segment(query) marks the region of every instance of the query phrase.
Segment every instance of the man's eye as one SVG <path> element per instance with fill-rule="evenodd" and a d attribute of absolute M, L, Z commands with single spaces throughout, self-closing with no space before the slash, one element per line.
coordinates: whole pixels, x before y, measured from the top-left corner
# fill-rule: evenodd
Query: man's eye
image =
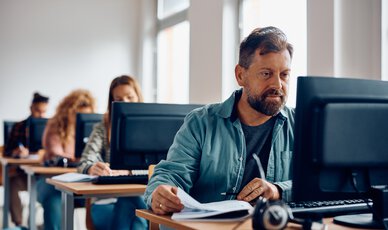
<path fill-rule="evenodd" d="M 287 78 L 288 78 L 290 74 L 287 72 L 286 73 L 282 73 L 281 76 L 281 77 L 286 79 Z"/>
<path fill-rule="evenodd" d="M 259 76 L 260 74 L 260 77 L 267 78 L 271 76 L 271 72 L 267 71 L 263 71 L 265 72 L 260 72 Z"/>

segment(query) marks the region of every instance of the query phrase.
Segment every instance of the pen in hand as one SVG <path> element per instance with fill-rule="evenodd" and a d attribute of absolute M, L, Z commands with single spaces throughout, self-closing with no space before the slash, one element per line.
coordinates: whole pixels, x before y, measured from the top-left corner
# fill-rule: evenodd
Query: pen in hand
<path fill-rule="evenodd" d="M 222 192 L 222 193 L 219 194 L 221 195 L 225 195 L 223 196 L 232 195 L 238 195 L 239 193 L 226 192 Z"/>
<path fill-rule="evenodd" d="M 265 175 L 261 162 L 259 158 L 256 154 L 257 153 L 253 153 L 253 155 L 252 155 L 258 167 L 259 173 L 260 178 L 264 181 L 266 181 L 265 176 Z M 241 192 L 223 192 L 219 194 L 225 196 L 230 195 L 236 195 L 236 196 Z"/>

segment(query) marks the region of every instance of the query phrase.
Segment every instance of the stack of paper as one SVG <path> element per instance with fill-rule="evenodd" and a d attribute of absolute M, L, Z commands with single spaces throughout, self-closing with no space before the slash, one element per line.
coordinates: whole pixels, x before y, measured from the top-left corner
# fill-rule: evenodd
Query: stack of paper
<path fill-rule="evenodd" d="M 204 217 L 206 220 L 223 221 L 234 221 L 247 218 L 253 213 L 253 208 L 248 202 L 236 200 L 229 200 L 217 202 L 205 203 L 200 203 L 197 201 L 184 191 L 178 187 L 178 191 L 177 195 L 180 199 L 185 208 L 181 212 L 172 214 L 172 219 L 177 220 L 193 220 L 197 219 L 204 220 Z"/>
<path fill-rule="evenodd" d="M 75 173 L 67 173 L 63 174 L 52 177 L 52 179 L 57 180 L 63 182 L 88 182 L 93 180 L 93 179 L 97 177 L 98 176 L 93 176 L 85 174 Z"/>

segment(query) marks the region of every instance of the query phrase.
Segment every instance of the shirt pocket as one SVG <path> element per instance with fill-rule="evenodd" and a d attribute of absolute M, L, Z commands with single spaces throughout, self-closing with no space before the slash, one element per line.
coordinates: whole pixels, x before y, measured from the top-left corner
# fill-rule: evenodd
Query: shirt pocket
<path fill-rule="evenodd" d="M 280 167 L 277 167 L 277 175 L 279 175 L 278 181 L 284 181 L 289 180 L 291 179 L 292 167 L 292 159 L 293 151 L 286 150 L 288 151 L 281 151 L 280 154 Z"/>

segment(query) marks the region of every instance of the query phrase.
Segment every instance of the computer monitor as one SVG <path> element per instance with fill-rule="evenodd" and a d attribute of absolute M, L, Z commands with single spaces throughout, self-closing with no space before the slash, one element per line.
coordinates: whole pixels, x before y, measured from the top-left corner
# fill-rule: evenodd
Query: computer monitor
<path fill-rule="evenodd" d="M 298 77 L 295 125 L 295 135 L 293 167 L 293 197 L 294 201 L 329 200 L 334 200 L 370 197 L 369 188 L 376 185 L 388 185 L 388 141 L 387 137 L 388 123 L 388 82 L 372 80 L 316 77 Z"/>
<path fill-rule="evenodd" d="M 35 118 L 31 117 L 28 121 L 28 133 L 27 144 L 29 151 L 33 153 L 38 151 L 43 148 L 42 144 L 42 140 L 43 134 L 46 124 L 48 120 L 47 118 Z"/>
<path fill-rule="evenodd" d="M 3 122 L 4 134 L 3 132 L 4 144 L 3 143 L 4 147 L 7 143 L 12 130 L 13 125 L 17 122 L 11 121 L 5 121 Z"/>
<path fill-rule="evenodd" d="M 80 158 L 82 155 L 83 150 L 85 146 L 89 139 L 89 137 L 93 129 L 93 127 L 96 123 L 101 122 L 103 118 L 103 114 L 87 113 L 77 113 L 76 118 L 75 139 L 75 158 Z"/>
<path fill-rule="evenodd" d="M 192 104 L 166 104 L 144 103 L 132 103 L 114 102 L 112 106 L 112 119 L 111 142 L 110 148 L 111 152 L 110 158 L 111 164 L 111 168 L 116 169 L 148 169 L 149 164 L 157 164 L 160 160 L 165 159 L 169 148 L 173 142 L 175 135 L 183 123 L 185 117 L 190 111 L 201 106 Z"/>

